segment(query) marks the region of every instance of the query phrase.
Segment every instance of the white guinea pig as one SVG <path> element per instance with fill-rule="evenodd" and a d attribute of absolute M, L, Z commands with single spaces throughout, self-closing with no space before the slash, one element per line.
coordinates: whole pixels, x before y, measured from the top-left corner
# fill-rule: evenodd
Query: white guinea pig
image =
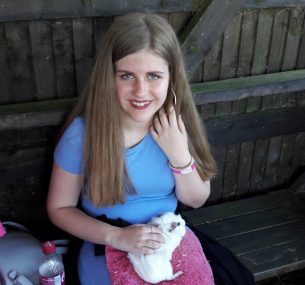
<path fill-rule="evenodd" d="M 164 238 L 165 242 L 160 245 L 162 246 L 153 253 L 149 255 L 128 253 L 128 257 L 138 275 L 145 281 L 152 284 L 156 284 L 163 281 L 169 281 L 174 279 L 182 274 L 184 272 L 179 271 L 173 274 L 173 270 L 171 262 L 173 252 L 180 243 L 186 231 L 185 226 L 185 222 L 180 215 L 177 215 L 171 212 L 169 212 L 157 217 L 153 218 L 149 224 L 157 226 L 161 228 L 163 232 L 162 234 Z"/>

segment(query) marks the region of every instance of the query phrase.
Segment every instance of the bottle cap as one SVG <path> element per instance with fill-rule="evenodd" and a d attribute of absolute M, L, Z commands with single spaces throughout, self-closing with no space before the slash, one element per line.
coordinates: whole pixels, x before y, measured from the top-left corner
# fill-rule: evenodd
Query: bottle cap
<path fill-rule="evenodd" d="M 55 245 L 53 241 L 47 241 L 43 243 L 42 250 L 45 254 L 49 254 L 54 253 L 56 249 Z"/>
<path fill-rule="evenodd" d="M 0 237 L 3 237 L 6 233 L 6 231 L 1 222 L 0 223 Z"/>

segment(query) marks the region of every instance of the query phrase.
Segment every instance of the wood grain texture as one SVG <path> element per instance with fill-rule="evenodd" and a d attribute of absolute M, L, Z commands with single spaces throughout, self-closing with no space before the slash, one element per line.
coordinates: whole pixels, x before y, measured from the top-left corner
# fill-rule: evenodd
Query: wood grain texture
<path fill-rule="evenodd" d="M 56 19 L 71 18 L 88 17 L 115 16 L 138 11 L 147 12 L 158 12 L 162 13 L 175 12 L 195 12 L 199 5 L 199 0 L 186 1 L 166 0 L 168 1 L 146 0 L 140 0 L 136 1 L 128 0 L 116 0 L 118 1 L 106 0 L 101 1 L 95 0 L 55 0 L 51 1 L 43 0 L 19 0 L 17 6 L 15 1 L 5 0 L 1 0 L 0 13 L 0 21 L 40 20 L 43 19 Z"/>
<path fill-rule="evenodd" d="M 305 264 L 305 210 L 304 203 L 291 190 L 280 190 L 264 195 L 225 203 L 185 212 L 183 214 L 187 221 L 198 229 L 218 239 L 221 243 L 229 248 L 253 273 L 256 281 L 265 279 L 297 269 L 304 268 Z"/>
<path fill-rule="evenodd" d="M 196 15 L 181 35 L 182 49 L 186 59 L 186 66 L 190 79 L 192 74 L 202 63 L 205 57 L 211 48 L 217 41 L 241 8 L 245 1 L 241 0 L 230 1 L 214 0 L 210 4 L 205 10 L 203 10 Z"/>
<path fill-rule="evenodd" d="M 274 94 L 301 91 L 305 89 L 305 69 L 301 70 L 295 70 L 288 72 L 281 72 L 265 75 L 250 76 L 211 82 L 192 84 L 192 89 L 194 100 L 197 105 L 210 103 L 221 102 L 245 99 L 245 98 L 256 97 L 260 100 L 261 97 Z"/>

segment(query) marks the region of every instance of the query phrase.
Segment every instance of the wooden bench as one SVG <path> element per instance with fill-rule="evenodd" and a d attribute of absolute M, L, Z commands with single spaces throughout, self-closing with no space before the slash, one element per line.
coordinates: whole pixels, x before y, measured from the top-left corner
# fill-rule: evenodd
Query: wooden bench
<path fill-rule="evenodd" d="M 303 193 L 296 193 L 304 191 L 305 183 L 304 184 L 305 172 L 297 181 L 290 189 L 278 190 L 258 196 L 206 207 L 194 210 L 187 211 L 183 213 L 184 218 L 190 223 L 194 225 L 200 231 L 207 233 L 215 238 L 222 244 L 228 247 L 251 271 L 254 275 L 256 281 L 267 279 L 282 274 L 301 269 L 305 267 L 305 201 L 298 195 Z"/>

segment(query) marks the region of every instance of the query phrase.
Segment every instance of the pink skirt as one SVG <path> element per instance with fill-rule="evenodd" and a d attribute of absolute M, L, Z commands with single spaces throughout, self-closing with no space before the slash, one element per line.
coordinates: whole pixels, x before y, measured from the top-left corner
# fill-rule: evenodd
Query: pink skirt
<path fill-rule="evenodd" d="M 213 273 L 202 249 L 200 242 L 193 232 L 188 229 L 180 244 L 175 250 L 171 261 L 173 268 L 173 273 L 180 271 L 184 273 L 171 281 L 164 281 L 157 284 L 162 285 L 183 285 L 187 284 L 198 285 L 214 285 Z M 131 263 L 127 257 L 127 253 L 113 248 L 109 246 L 106 246 L 106 262 L 112 285 L 147 285 L 149 284 L 141 279 L 134 270 Z"/>

